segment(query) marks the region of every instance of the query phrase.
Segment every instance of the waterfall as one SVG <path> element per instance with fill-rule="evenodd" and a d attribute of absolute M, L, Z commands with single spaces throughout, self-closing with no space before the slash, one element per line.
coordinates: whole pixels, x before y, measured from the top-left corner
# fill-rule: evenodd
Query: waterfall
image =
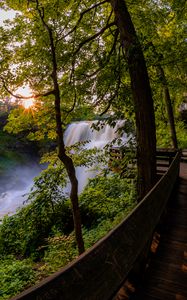
<path fill-rule="evenodd" d="M 33 184 L 33 178 L 41 173 L 41 168 L 34 162 L 33 162 L 26 165 L 20 166 L 0 178 L 0 219 L 6 214 L 10 213 L 11 214 L 15 212 L 17 208 L 23 205 L 23 201 L 26 200 L 26 196 L 24 194 L 28 193 L 30 189 Z M 65 132 L 64 140 L 66 146 L 70 146 L 78 142 L 83 142 L 88 141 L 84 147 L 87 149 L 91 149 L 95 147 L 99 149 L 103 149 L 105 145 L 109 143 L 114 139 L 118 137 L 117 129 L 123 125 L 123 121 L 118 121 L 115 127 L 113 128 L 108 125 L 104 125 L 99 131 L 92 129 L 93 124 L 97 122 L 85 121 L 72 123 L 68 126 Z M 79 193 L 80 193 L 88 181 L 88 178 L 92 178 L 96 175 L 97 171 L 97 165 L 95 170 L 91 169 L 93 168 L 79 167 L 76 168 L 76 174 L 78 179 L 79 185 Z M 123 143 L 128 139 L 125 133 L 123 136 Z"/>
<path fill-rule="evenodd" d="M 106 145 L 110 143 L 115 139 L 119 137 L 117 130 L 124 125 L 124 121 L 117 121 L 117 122 L 114 128 L 106 124 L 102 126 L 103 127 L 99 130 L 92 129 L 94 124 L 95 126 L 98 121 L 92 122 L 94 121 L 85 121 L 81 122 L 76 122 L 69 125 L 65 133 L 64 141 L 66 146 L 70 146 L 78 142 L 84 142 L 89 141 L 85 146 L 86 149 L 92 149 L 96 147 L 98 149 L 103 149 Z M 78 192 L 80 193 L 83 189 L 87 183 L 89 178 L 93 178 L 97 174 L 98 170 L 96 164 L 94 169 L 85 167 L 76 167 L 76 175 L 78 179 Z M 128 139 L 126 134 L 124 133 L 122 137 L 123 143 L 126 143 Z"/>
<path fill-rule="evenodd" d="M 18 167 L 14 167 L 9 171 L 5 172 L 4 176 L 0 176 L 0 219 L 6 214 L 11 214 L 15 212 L 18 207 L 22 205 L 25 200 L 27 199 L 27 195 L 26 195 L 30 190 L 33 184 L 33 179 L 41 172 L 42 168 L 34 161 L 30 161 L 22 165 L 16 166 Z"/>
<path fill-rule="evenodd" d="M 95 124 L 99 121 L 84 121 L 80 122 L 76 122 L 69 125 L 66 130 L 64 138 L 65 144 L 67 146 L 69 146 L 79 142 L 89 141 L 86 147 L 89 149 L 95 147 L 102 149 L 100 148 L 102 148 L 116 138 L 120 136 L 117 132 L 118 129 L 123 126 L 124 122 L 125 121 L 117 121 L 117 122 L 114 128 L 108 125 L 108 124 L 104 125 L 98 130 L 93 129 L 93 124 L 97 125 Z M 122 138 L 124 142 L 125 141 L 127 140 L 127 136 L 125 133 Z"/>

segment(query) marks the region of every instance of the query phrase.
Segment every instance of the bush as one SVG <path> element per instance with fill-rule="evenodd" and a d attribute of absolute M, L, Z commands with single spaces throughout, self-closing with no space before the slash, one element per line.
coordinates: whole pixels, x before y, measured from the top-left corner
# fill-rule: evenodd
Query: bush
<path fill-rule="evenodd" d="M 12 254 L 17 255 L 24 257 L 31 256 L 35 259 L 39 259 L 43 255 L 42 250 L 40 246 L 46 244 L 46 238 L 51 235 L 53 235 L 54 228 L 59 230 L 63 233 L 71 232 L 73 228 L 71 213 L 69 205 L 61 202 L 55 205 L 55 211 L 53 211 L 49 205 L 43 199 L 37 199 L 27 206 L 20 209 L 18 213 L 12 216 L 4 218 L 2 223 L 0 226 L 0 255 L 8 254 Z"/>
<path fill-rule="evenodd" d="M 34 283 L 35 279 L 34 271 L 32 269 L 32 264 L 30 260 L 22 260 L 24 261 L 17 260 L 12 257 L 7 257 L 6 259 L 2 260 L 0 260 L 0 280 L 1 284 L 0 289 L 0 299 L 8 299 L 14 295 L 25 289 L 33 283 Z"/>
<path fill-rule="evenodd" d="M 56 169 L 49 169 L 36 179 L 35 188 L 29 198 L 30 203 L 26 206 L 22 207 L 16 214 L 10 217 L 6 216 L 0 226 L 0 279 L 1 283 L 0 292 L 0 299 L 7 299 L 36 282 L 40 280 L 64 266 L 78 256 L 74 234 L 72 232 L 73 228 L 73 224 L 70 201 L 64 196 L 62 187 L 64 181 L 59 177 L 63 176 L 60 170 Z M 120 178 L 118 174 L 111 174 L 104 176 L 99 176 L 90 180 L 88 185 L 80 196 L 80 204 L 83 222 L 83 235 L 85 243 L 85 247 L 88 248 L 110 231 L 114 226 L 118 224 L 127 213 L 132 209 L 135 204 L 135 195 L 133 182 L 124 178 Z M 24 259 L 29 256 L 31 259 Z M 5 255 L 8 258 L 4 259 Z"/>
<path fill-rule="evenodd" d="M 89 225 L 93 226 L 97 224 L 103 220 L 108 219 L 106 218 L 112 219 L 119 213 L 124 211 L 133 205 L 135 201 L 135 191 L 134 182 L 129 179 L 122 178 L 117 174 L 111 174 L 107 176 L 98 176 L 94 178 L 89 180 L 89 182 L 87 186 L 80 196 L 80 205 L 83 212 L 83 219 L 87 215 L 90 221 Z"/>
<path fill-rule="evenodd" d="M 60 268 L 66 265 L 78 256 L 78 252 L 76 247 L 76 243 L 75 238 L 73 233 L 68 236 L 56 234 L 55 236 L 47 239 L 47 243 L 48 245 L 45 251 L 45 254 L 43 258 L 43 262 L 45 262 L 45 264 L 42 268 L 45 273 L 49 274 L 54 272 Z"/>

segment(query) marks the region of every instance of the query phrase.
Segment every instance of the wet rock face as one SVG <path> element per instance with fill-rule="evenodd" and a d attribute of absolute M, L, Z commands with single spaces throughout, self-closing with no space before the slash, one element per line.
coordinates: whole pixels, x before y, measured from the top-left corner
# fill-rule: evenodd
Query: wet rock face
<path fill-rule="evenodd" d="M 39 148 L 37 144 L 38 143 L 31 142 L 25 139 L 23 139 L 18 136 L 17 137 L 14 143 L 10 143 L 7 145 L 7 149 L 13 151 L 18 152 L 16 153 L 27 155 L 31 157 L 35 156 L 36 157 L 38 156 Z"/>

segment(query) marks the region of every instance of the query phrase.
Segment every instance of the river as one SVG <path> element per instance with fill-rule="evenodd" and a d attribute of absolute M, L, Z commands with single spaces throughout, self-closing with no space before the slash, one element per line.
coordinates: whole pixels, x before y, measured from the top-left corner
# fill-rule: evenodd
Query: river
<path fill-rule="evenodd" d="M 5 173 L 0 179 L 0 219 L 6 214 L 10 214 L 14 213 L 18 207 L 22 206 L 24 202 L 27 198 L 27 194 L 32 186 L 34 177 L 38 175 L 41 172 L 42 168 L 35 160 L 30 160 L 26 163 L 18 166 Z M 85 148 L 90 149 L 96 147 L 102 150 L 104 146 L 109 143 L 114 139 L 118 137 L 117 129 L 123 125 L 123 121 L 118 121 L 115 127 L 113 128 L 108 125 L 103 126 L 101 130 L 97 131 L 92 129 L 93 122 L 81 122 L 73 123 L 68 126 L 66 131 L 64 140 L 66 145 L 69 146 L 77 142 L 89 141 L 85 146 Z M 94 177 L 97 172 L 97 165 L 95 170 L 84 167 L 80 167 L 76 168 L 76 173 L 79 183 L 79 193 L 80 193 L 88 181 L 88 178 Z M 127 137 L 125 133 L 123 136 L 123 142 L 127 141 Z"/>

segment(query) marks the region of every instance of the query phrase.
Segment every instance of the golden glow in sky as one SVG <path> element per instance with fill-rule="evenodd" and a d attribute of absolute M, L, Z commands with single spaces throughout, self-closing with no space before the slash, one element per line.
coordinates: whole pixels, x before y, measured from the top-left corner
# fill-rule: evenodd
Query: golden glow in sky
<path fill-rule="evenodd" d="M 34 99 L 32 98 L 24 100 L 23 99 L 22 105 L 25 106 L 23 107 L 27 109 L 33 106 L 34 104 Z"/>
<path fill-rule="evenodd" d="M 29 86 L 23 86 L 25 87 L 21 87 L 16 90 L 16 94 L 20 96 L 23 96 L 22 102 L 22 106 L 23 105 L 25 109 L 27 109 L 33 106 L 35 101 L 33 97 L 32 96 L 32 91 Z M 29 97 L 26 99 L 24 99 L 24 97 Z"/>

